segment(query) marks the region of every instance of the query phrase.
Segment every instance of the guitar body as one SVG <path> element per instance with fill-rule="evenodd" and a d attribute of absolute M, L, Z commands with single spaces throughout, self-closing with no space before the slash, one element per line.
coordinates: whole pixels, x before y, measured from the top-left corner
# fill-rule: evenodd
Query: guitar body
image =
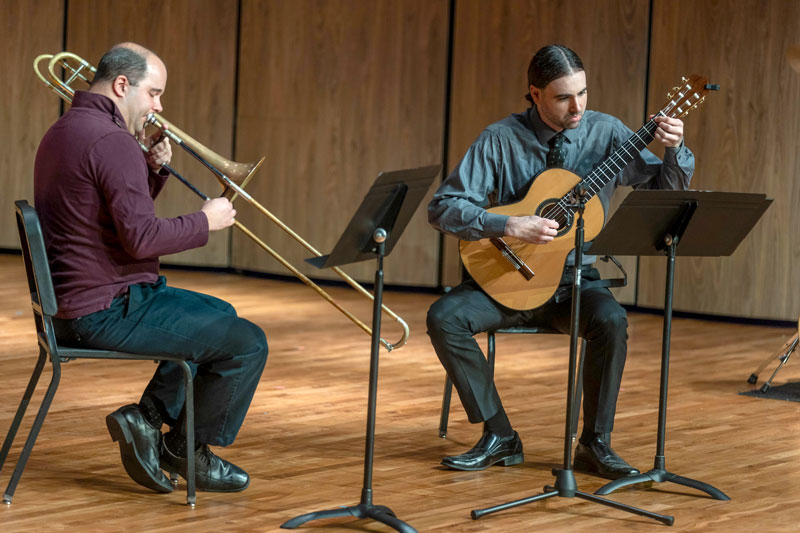
<path fill-rule="evenodd" d="M 558 288 L 567 256 L 574 247 L 575 225 L 571 219 L 568 224 L 559 228 L 558 236 L 548 244 L 533 244 L 510 237 L 503 237 L 504 242 L 534 271 L 534 276 L 528 281 L 488 238 L 475 241 L 460 241 L 460 256 L 465 267 L 481 288 L 497 302 L 512 309 L 525 310 L 539 307 L 549 300 Z M 527 194 L 520 202 L 488 209 L 487 212 L 513 216 L 533 215 L 542 216 L 542 211 L 570 192 L 582 179 L 575 174 L 560 168 L 544 170 L 535 180 Z M 587 242 L 597 236 L 604 224 L 605 212 L 599 197 L 595 196 L 586 204 L 584 215 L 584 238 Z"/>

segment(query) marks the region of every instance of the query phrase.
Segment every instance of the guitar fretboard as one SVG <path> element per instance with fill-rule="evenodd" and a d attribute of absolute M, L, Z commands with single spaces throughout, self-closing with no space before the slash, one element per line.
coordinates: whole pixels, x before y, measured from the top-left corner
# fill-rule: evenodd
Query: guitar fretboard
<path fill-rule="evenodd" d="M 635 156 L 647 147 L 654 138 L 657 125 L 653 118 L 651 119 L 621 145 L 586 177 L 580 183 L 585 189 L 585 202 L 589 201 L 633 160 Z M 555 220 L 561 225 L 566 224 L 572 211 L 569 206 L 573 204 L 573 198 L 576 192 L 573 188 L 557 202 L 545 209 L 541 216 Z M 656 116 L 666 116 L 662 110 Z"/>

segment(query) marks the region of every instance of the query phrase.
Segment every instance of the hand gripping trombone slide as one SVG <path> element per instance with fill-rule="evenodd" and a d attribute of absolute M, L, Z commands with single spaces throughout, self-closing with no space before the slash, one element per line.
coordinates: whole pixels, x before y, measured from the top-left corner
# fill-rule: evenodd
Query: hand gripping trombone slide
<path fill-rule="evenodd" d="M 233 202 L 237 195 L 241 197 L 288 234 L 311 253 L 318 256 L 322 254 L 246 192 L 244 188 L 263 162 L 264 158 L 255 163 L 240 163 L 226 159 L 203 145 L 156 113 L 147 117 L 147 122 L 160 129 L 164 135 L 177 144 L 211 171 L 224 188 L 223 195 Z M 64 100 L 71 104 L 75 90 L 70 84 L 76 81 L 91 84 L 96 68 L 79 56 L 69 52 L 63 52 L 56 54 L 43 54 L 35 58 L 33 65 L 36 76 Z M 235 226 L 304 283 L 310 287 L 366 333 L 372 335 L 372 329 L 340 305 L 325 291 L 275 251 L 239 221 L 234 221 Z M 382 310 L 399 323 L 403 331 L 401 339 L 393 345 L 381 337 L 380 342 L 388 351 L 404 346 L 409 336 L 409 328 L 406 322 L 383 304 Z M 332 267 L 333 271 L 349 285 L 368 299 L 374 299 L 373 295 L 338 267 Z M 167 164 L 161 166 L 204 200 L 210 198 Z M 64 69 L 65 80 L 55 72 L 58 65 Z M 47 72 L 43 73 L 40 65 L 47 61 Z M 148 148 L 141 144 L 145 153 Z"/>

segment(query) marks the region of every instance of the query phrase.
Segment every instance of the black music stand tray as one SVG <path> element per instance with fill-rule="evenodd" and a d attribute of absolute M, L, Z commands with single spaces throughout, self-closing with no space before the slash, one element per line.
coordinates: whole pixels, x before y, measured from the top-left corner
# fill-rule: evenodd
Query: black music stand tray
<path fill-rule="evenodd" d="M 585 206 L 585 189 L 580 185 L 576 187 L 576 204 L 568 206 L 578 213 L 574 218 L 575 228 L 575 273 L 572 286 L 572 298 L 568 376 L 567 399 L 565 423 L 563 465 L 562 469 L 552 469 L 556 479 L 554 485 L 546 485 L 543 492 L 533 496 L 497 505 L 488 508 L 472 510 L 470 515 L 474 520 L 489 514 L 526 504 L 555 497 L 578 498 L 660 521 L 667 525 L 673 525 L 674 517 L 656 513 L 631 506 L 578 490 L 572 464 L 572 422 L 574 414 L 575 402 L 576 373 L 582 375 L 583 357 L 578 361 L 577 353 L 579 320 L 581 293 L 581 276 L 584 242 L 584 225 L 583 214 Z"/>
<path fill-rule="evenodd" d="M 398 518 L 390 508 L 372 504 L 372 473 L 379 355 L 383 281 L 383 260 L 391 251 L 440 170 L 439 165 L 382 173 L 377 178 L 360 205 L 331 254 L 305 260 L 319 268 L 325 268 L 358 262 L 377 257 L 377 267 L 375 277 L 366 438 L 364 476 L 361 499 L 358 505 L 308 513 L 291 519 L 279 527 L 286 529 L 293 529 L 311 520 L 348 516 L 359 518 L 369 518 L 387 525 L 403 533 L 416 533 L 415 529 Z"/>
<path fill-rule="evenodd" d="M 624 486 L 646 482 L 671 482 L 705 492 L 716 500 L 730 500 L 728 496 L 709 484 L 672 473 L 665 469 L 665 434 L 675 260 L 676 256 L 730 256 L 773 201 L 762 194 L 703 191 L 662 191 L 638 190 L 628 195 L 605 228 L 593 242 L 588 252 L 593 254 L 636 255 L 640 256 L 667 255 L 667 260 L 658 425 L 657 448 L 653 469 L 645 473 L 629 476 L 615 480 L 598 489 L 595 494 L 604 495 Z"/>

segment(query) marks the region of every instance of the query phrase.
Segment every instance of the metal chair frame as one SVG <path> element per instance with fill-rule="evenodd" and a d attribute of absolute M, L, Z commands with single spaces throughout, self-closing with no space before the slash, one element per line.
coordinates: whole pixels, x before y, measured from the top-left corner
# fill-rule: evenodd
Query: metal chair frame
<path fill-rule="evenodd" d="M 499 333 L 504 334 L 563 334 L 559 331 L 545 327 L 513 327 L 487 331 L 487 359 L 494 378 L 495 358 L 495 335 Z M 447 374 L 445 380 L 439 428 L 439 437 L 446 439 L 452 393 L 452 382 Z M 582 364 L 587 344 L 582 339 L 581 343 L 579 367 L 581 370 L 577 378 L 577 385 L 575 389 L 575 402 L 576 408 L 573 413 L 572 426 L 573 440 L 577 434 L 577 427 L 580 414 L 580 403 L 582 392 Z"/>
<path fill-rule="evenodd" d="M 57 304 L 40 224 L 36 211 L 24 200 L 17 200 L 15 204 L 18 229 L 29 287 L 39 349 L 39 356 L 0 453 L 0 472 L 4 464 L 43 370 L 46 360 L 50 361 L 52 368 L 52 376 L 3 497 L 3 503 L 11 504 L 17 486 L 56 392 L 61 376 L 61 364 L 74 359 L 110 359 L 156 361 L 168 360 L 177 362 L 184 371 L 185 395 L 185 415 L 187 450 L 194 450 L 194 422 L 193 379 L 191 368 L 185 360 L 176 356 L 138 354 L 114 351 L 65 347 L 58 344 L 53 330 L 52 317 L 57 311 Z M 190 452 L 187 468 L 187 504 L 192 507 L 196 505 L 194 456 Z M 173 484 L 177 483 L 177 477 L 172 477 Z"/>

